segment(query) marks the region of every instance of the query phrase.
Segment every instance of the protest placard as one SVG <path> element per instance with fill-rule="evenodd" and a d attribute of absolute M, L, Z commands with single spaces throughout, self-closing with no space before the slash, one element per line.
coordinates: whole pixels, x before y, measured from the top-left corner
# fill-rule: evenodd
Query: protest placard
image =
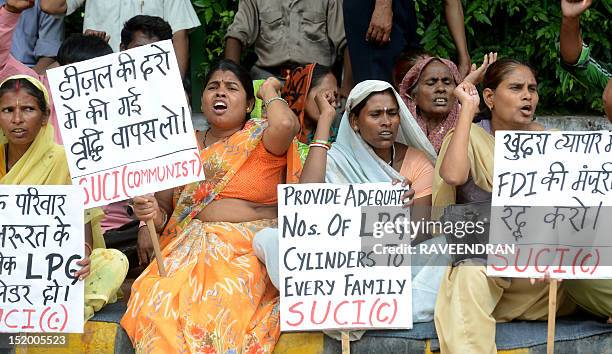
<path fill-rule="evenodd" d="M 492 276 L 521 277 L 542 277 L 547 273 L 553 278 L 612 278 L 612 239 L 609 235 L 612 224 L 612 133 L 607 131 L 582 132 L 545 131 L 539 132 L 497 131 L 495 142 L 495 156 L 491 219 L 490 244 L 515 244 L 514 255 L 489 255 L 487 273 Z"/>
<path fill-rule="evenodd" d="M 131 197 L 191 183 L 203 179 L 203 175 L 190 114 L 171 41 L 167 40 L 49 70 L 48 76 L 73 183 L 85 191 L 85 207 L 89 208 L 127 199 Z"/>
<path fill-rule="evenodd" d="M 385 215 L 384 208 L 391 206 L 409 216 L 409 210 L 396 207 L 402 205 L 401 197 L 408 187 L 393 186 L 389 183 L 348 185 L 322 184 L 278 185 L 280 257 L 281 330 L 288 331 L 339 329 L 412 328 L 411 271 L 409 254 L 390 254 L 378 256 L 373 249 L 375 242 L 367 243 L 363 240 L 376 241 L 371 231 L 372 221 L 378 220 L 378 214 Z"/>
<path fill-rule="evenodd" d="M 83 333 L 84 283 L 73 276 L 73 272 L 81 268 L 75 263 L 84 257 L 84 237 L 82 192 L 76 186 L 37 186 L 5 185 L 0 190 L 0 332 L 54 332 Z"/>

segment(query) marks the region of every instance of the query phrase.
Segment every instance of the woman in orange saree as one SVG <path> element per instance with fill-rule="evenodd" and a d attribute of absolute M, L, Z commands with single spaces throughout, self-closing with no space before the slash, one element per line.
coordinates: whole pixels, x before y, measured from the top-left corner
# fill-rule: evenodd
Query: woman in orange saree
<path fill-rule="evenodd" d="M 167 215 L 171 215 L 162 235 L 162 256 L 168 277 L 159 276 L 157 263 L 153 261 L 133 285 L 128 309 L 121 322 L 139 353 L 267 353 L 272 351 L 280 334 L 277 290 L 272 286 L 264 266 L 253 253 L 252 240 L 257 230 L 276 225 L 276 184 L 296 181 L 300 164 L 293 139 L 299 130 L 299 121 L 278 95 L 280 84 L 274 79 L 266 80 L 259 92 L 267 107 L 268 121 L 246 120 L 254 102 L 253 92 L 248 92 L 250 80 L 245 70 L 228 61 L 221 61 L 206 78 L 203 99 L 203 110 L 211 127 L 197 138 L 204 148 L 200 153 L 206 180 L 177 189 L 156 193 L 155 197 L 134 198 L 136 215 L 142 220 L 153 219 L 159 230 L 166 224 Z"/>

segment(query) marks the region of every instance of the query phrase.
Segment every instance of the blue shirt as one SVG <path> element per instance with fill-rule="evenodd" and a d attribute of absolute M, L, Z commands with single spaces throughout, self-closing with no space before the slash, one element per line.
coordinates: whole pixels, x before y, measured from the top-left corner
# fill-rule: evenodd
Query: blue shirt
<path fill-rule="evenodd" d="M 40 8 L 40 0 L 36 0 L 34 7 L 26 10 L 21 13 L 17 26 L 13 35 L 11 53 L 16 59 L 28 66 L 34 66 L 37 62 L 39 57 L 55 57 L 62 42 L 64 37 L 64 24 L 63 17 L 61 18 L 46 14 Z M 5 0 L 0 0 L 0 6 L 4 5 Z"/>

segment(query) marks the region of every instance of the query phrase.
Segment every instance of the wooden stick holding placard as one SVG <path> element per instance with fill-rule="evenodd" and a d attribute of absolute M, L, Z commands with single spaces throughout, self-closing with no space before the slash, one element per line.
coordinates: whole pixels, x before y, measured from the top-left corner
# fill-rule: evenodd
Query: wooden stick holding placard
<path fill-rule="evenodd" d="M 347 331 L 343 331 L 341 332 L 342 350 L 342 354 L 350 354 L 350 341 L 349 332 Z"/>
<path fill-rule="evenodd" d="M 551 279 L 549 286 L 549 295 L 548 318 L 548 322 L 547 345 L 547 354 L 554 354 L 555 329 L 557 297 L 558 279 Z"/>
<path fill-rule="evenodd" d="M 153 246 L 156 260 L 158 265 L 159 273 L 162 277 L 166 277 L 166 273 L 162 259 L 161 252 L 159 244 L 158 237 L 154 223 L 152 219 L 146 222 L 149 232 L 150 236 Z"/>

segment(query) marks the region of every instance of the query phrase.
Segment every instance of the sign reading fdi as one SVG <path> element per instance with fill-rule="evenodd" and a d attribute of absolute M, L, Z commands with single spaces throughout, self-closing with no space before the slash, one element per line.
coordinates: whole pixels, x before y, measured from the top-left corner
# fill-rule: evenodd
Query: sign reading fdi
<path fill-rule="evenodd" d="M 13 332 L 49 332 L 82 333 L 84 321 L 84 282 L 78 280 L 72 273 L 82 267 L 75 263 L 84 257 L 84 236 L 82 192 L 76 186 L 36 186 L 4 185 L 0 191 L 0 333 Z"/>
<path fill-rule="evenodd" d="M 127 199 L 131 197 L 187 184 L 204 178 L 190 113 L 181 81 L 178 66 L 171 41 L 167 40 L 49 70 L 48 75 L 60 128 L 66 151 L 73 184 L 81 187 L 85 192 L 85 207 L 89 208 Z"/>
<path fill-rule="evenodd" d="M 612 132 L 606 131 L 567 132 L 561 131 L 496 131 L 490 238 L 490 244 L 515 244 L 514 255 L 489 255 L 487 273 L 491 276 L 516 277 L 543 277 L 547 274 L 553 278 L 612 278 L 612 248 L 610 208 L 612 204 Z"/>
<path fill-rule="evenodd" d="M 409 259 L 396 265 L 392 261 L 375 259 L 373 250 L 362 247 L 362 239 L 373 239 L 371 233 L 362 235 L 362 222 L 367 223 L 362 207 L 375 206 L 401 206 L 401 195 L 408 189 L 386 183 L 344 185 L 336 184 L 295 184 L 278 186 L 279 219 L 279 246 L 281 331 L 294 331 L 334 329 L 361 329 L 412 328 L 411 271 Z"/>

